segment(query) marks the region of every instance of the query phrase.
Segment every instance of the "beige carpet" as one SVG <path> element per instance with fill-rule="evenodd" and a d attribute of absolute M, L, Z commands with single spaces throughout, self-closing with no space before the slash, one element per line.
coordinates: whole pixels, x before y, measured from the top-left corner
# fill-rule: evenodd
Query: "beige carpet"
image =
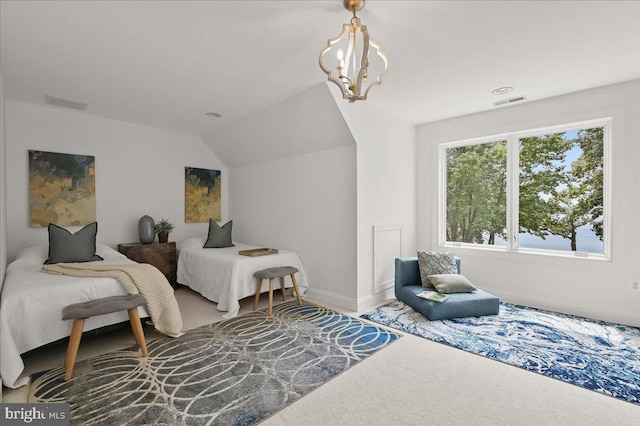
<path fill-rule="evenodd" d="M 391 346 L 380 351 L 265 421 L 262 425 L 543 425 L 639 425 L 640 421 L 640 407 L 578 387 L 411 335 L 406 335 Z M 214 304 L 183 286 L 176 292 L 186 330 L 223 319 L 222 313 L 217 311 Z M 84 338 L 81 343 L 79 359 L 135 344 L 130 332 L 127 328 Z M 63 364 L 66 345 L 62 343 L 42 351 L 34 351 L 24 358 L 28 372 L 35 372 Z M 3 402 L 19 402 L 26 400 L 26 389 L 14 391 L 3 388 Z M 241 302 L 241 313 L 251 311 L 253 301 L 251 297 Z M 158 336 L 151 327 L 144 327 L 148 340 Z M 263 295 L 260 306 L 266 307 L 266 299 Z"/>

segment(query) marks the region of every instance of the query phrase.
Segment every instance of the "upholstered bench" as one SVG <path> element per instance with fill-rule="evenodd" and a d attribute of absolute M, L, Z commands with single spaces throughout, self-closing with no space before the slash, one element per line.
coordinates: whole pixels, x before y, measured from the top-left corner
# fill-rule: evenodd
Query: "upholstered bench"
<path fill-rule="evenodd" d="M 130 294 L 132 295 L 114 296 L 66 306 L 62 311 L 62 320 L 74 319 L 73 323 L 65 360 L 66 373 L 65 374 L 65 382 L 71 379 L 83 330 L 84 323 L 86 318 L 127 310 L 129 317 L 133 333 L 137 343 L 140 347 L 144 358 L 148 355 L 144 334 L 138 313 L 137 308 L 147 304 L 145 297 L 140 294 Z"/>
<path fill-rule="evenodd" d="M 422 287 L 417 257 L 395 258 L 395 295 L 397 299 L 405 303 L 431 320 L 435 320 L 490 315 L 495 315 L 499 313 L 499 298 L 480 289 L 467 293 L 454 293 L 448 294 L 449 298 L 443 302 L 435 302 L 416 296 L 426 289 Z M 456 264 L 459 274 L 460 270 L 460 259 L 456 259 Z"/>
<path fill-rule="evenodd" d="M 257 310 L 263 279 L 269 279 L 269 299 L 267 315 L 272 316 L 273 298 L 273 282 L 275 278 L 279 278 L 281 286 L 283 301 L 286 301 L 285 286 L 284 277 L 288 275 L 291 278 L 296 296 L 300 305 L 302 305 L 302 301 L 296 279 L 294 274 L 298 272 L 297 268 L 290 266 L 284 266 L 280 267 L 273 267 L 258 271 L 253 274 L 258 280 L 254 302 L 253 311 Z"/>

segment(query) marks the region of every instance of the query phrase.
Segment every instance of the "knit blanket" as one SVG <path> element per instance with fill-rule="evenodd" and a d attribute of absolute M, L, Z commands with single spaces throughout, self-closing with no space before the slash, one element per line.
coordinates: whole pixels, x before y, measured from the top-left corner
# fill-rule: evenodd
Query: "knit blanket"
<path fill-rule="evenodd" d="M 142 294 L 147 300 L 147 308 L 156 329 L 163 334 L 176 338 L 184 333 L 181 332 L 183 324 L 178 304 L 171 286 L 162 272 L 150 264 L 140 264 L 102 265 L 75 263 L 56 263 L 58 264 L 43 265 L 43 270 L 47 273 L 89 278 L 113 278 L 119 281 L 129 294 Z"/>

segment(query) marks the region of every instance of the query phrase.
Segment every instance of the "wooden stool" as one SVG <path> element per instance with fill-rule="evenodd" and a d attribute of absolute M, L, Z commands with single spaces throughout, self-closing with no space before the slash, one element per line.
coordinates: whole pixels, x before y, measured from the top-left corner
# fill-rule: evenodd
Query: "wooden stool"
<path fill-rule="evenodd" d="M 146 299 L 140 294 L 133 294 L 124 296 L 114 296 L 66 306 L 62 311 L 62 320 L 74 319 L 65 360 L 66 373 L 65 374 L 65 382 L 71 379 L 83 330 L 83 326 L 86 318 L 127 310 L 129 317 L 133 333 L 137 343 L 140 347 L 144 358 L 148 355 L 144 334 L 138 312 L 136 308 L 147 304 Z"/>
<path fill-rule="evenodd" d="M 294 274 L 298 272 L 297 268 L 289 266 L 284 266 L 282 267 L 274 267 L 258 271 L 253 274 L 254 277 L 258 278 L 253 310 L 257 310 L 263 279 L 269 279 L 269 301 L 267 315 L 272 316 L 273 298 L 273 282 L 275 278 L 279 278 L 280 280 L 283 301 L 286 301 L 284 276 L 290 275 L 299 304 L 302 305 L 302 301 L 296 279 Z"/>

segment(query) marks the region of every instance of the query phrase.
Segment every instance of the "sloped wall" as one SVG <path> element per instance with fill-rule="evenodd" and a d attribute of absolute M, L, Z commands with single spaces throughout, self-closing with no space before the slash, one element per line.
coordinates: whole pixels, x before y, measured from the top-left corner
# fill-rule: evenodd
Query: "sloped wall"
<path fill-rule="evenodd" d="M 204 140 L 214 153 L 230 168 L 234 168 L 311 153 L 353 144 L 353 139 L 340 113 L 332 103 L 332 97 L 325 84 L 321 83 L 311 88 L 231 123 L 209 135 L 205 135 Z"/>

